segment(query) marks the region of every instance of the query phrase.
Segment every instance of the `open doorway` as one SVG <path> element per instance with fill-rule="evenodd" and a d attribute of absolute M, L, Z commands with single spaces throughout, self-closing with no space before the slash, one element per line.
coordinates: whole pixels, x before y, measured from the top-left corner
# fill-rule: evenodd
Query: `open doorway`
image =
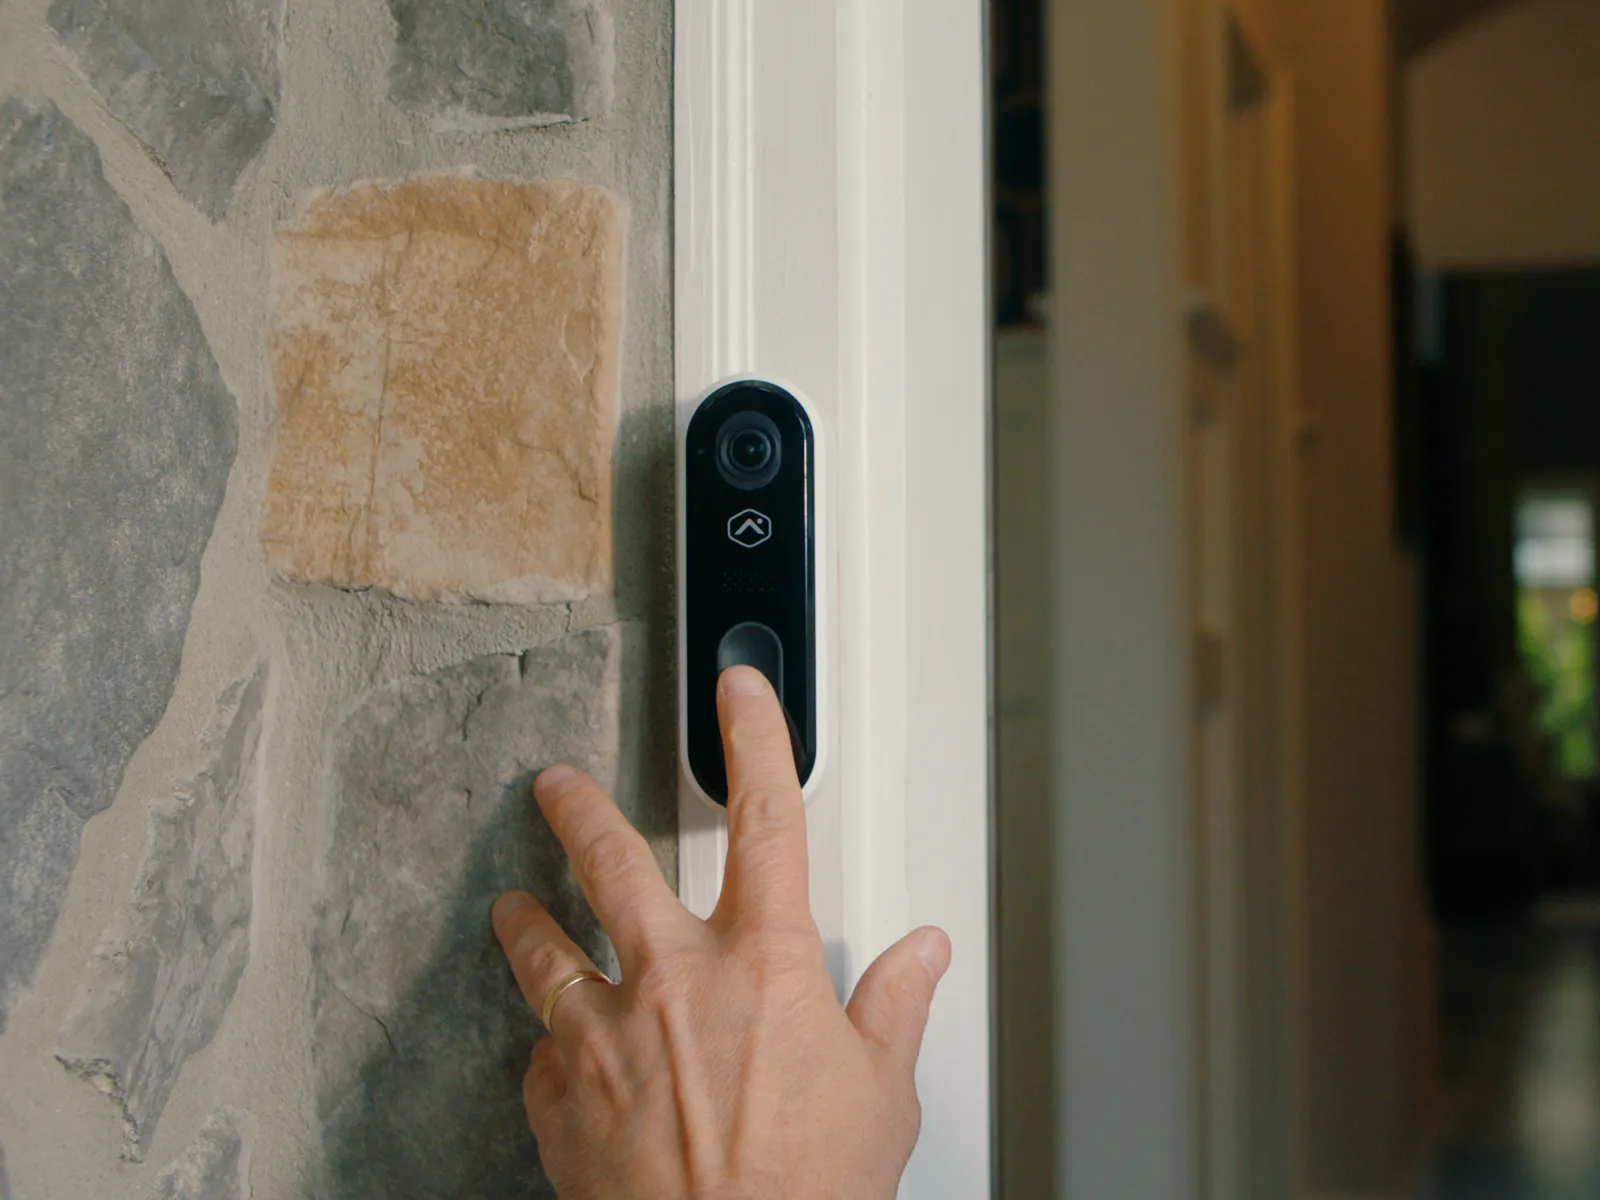
<path fill-rule="evenodd" d="M 1430 890 L 1436 913 L 1446 921 L 1513 916 L 1544 896 L 1598 891 L 1595 612 L 1595 490 L 1591 480 L 1600 479 L 1600 430 L 1586 431 L 1600 386 L 1600 361 L 1587 320 L 1600 318 L 1600 271 L 1447 273 L 1430 285 L 1437 313 L 1424 367 L 1425 575 L 1424 627 L 1428 653 L 1429 796 L 1427 830 Z"/>
<path fill-rule="evenodd" d="M 1439 1140 L 1431 1159 L 1432 1195 L 1449 1200 L 1494 1181 L 1510 1197 L 1589 1196 L 1600 1181 L 1600 760 L 1597 748 L 1595 479 L 1600 479 L 1600 350 L 1593 333 L 1600 321 L 1600 269 L 1443 271 L 1426 285 L 1423 408 L 1425 504 L 1423 625 L 1427 652 L 1428 797 L 1426 831 L 1429 891 L 1441 929 L 1442 1099 Z"/>
<path fill-rule="evenodd" d="M 1600 778 L 1596 707 L 1596 482 L 1600 480 L 1600 164 L 1600 86 L 1592 66 L 1600 49 L 1600 10 L 1580 0 L 1487 4 L 1416 43 L 1402 67 L 1407 215 L 1417 258 L 1417 454 L 1424 672 L 1426 791 L 1424 838 L 1429 898 L 1440 929 L 1440 1095 L 1423 1194 L 1431 1200 L 1486 1195 L 1533 1200 L 1594 1195 L 1600 1186 Z"/>

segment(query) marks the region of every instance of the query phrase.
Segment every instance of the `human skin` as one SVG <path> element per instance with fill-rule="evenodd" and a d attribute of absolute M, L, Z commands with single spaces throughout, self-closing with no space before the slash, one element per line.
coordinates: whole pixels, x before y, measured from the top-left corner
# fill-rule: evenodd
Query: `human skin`
<path fill-rule="evenodd" d="M 618 986 L 587 982 L 567 989 L 553 1011 L 551 1035 L 535 1044 L 523 1089 L 529 1120 L 548 1178 L 564 1200 L 892 1200 L 917 1138 L 921 1121 L 913 1074 L 935 988 L 951 962 L 949 940 L 939 929 L 919 929 L 888 949 L 862 976 L 847 1006 L 838 1003 L 810 908 L 804 807 L 782 711 L 763 674 L 734 666 L 719 680 L 717 701 L 729 773 L 729 850 L 723 892 L 709 921 L 688 913 L 661 875 L 645 841 L 592 779 L 568 767 L 551 767 L 535 781 L 536 801 L 568 854 L 581 887 L 615 947 L 622 975 Z M 511 891 L 494 904 L 492 923 L 525 998 L 537 1013 L 554 985 L 593 964 L 532 896 Z"/>

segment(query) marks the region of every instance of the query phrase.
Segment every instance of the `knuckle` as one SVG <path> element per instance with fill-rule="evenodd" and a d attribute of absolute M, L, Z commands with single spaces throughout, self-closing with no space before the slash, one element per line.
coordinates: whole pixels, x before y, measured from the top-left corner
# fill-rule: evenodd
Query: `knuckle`
<path fill-rule="evenodd" d="M 686 936 L 681 922 L 676 919 L 677 914 L 650 909 L 633 912 L 626 931 L 629 940 L 627 977 L 642 980 L 663 971 L 674 975 L 674 963 L 692 948 L 692 940 Z"/>
<path fill-rule="evenodd" d="M 816 978 L 826 970 L 820 942 L 814 945 L 807 938 L 785 931 L 783 925 L 755 923 L 740 930 L 730 949 L 733 956 L 750 978 L 757 980 L 762 987 L 791 987 Z"/>
<path fill-rule="evenodd" d="M 541 1056 L 536 1049 L 523 1080 L 523 1098 L 530 1126 L 537 1133 L 555 1106 L 562 1090 L 560 1063 L 549 1056 Z"/>
<path fill-rule="evenodd" d="M 637 871 L 636 848 L 631 839 L 621 829 L 604 829 L 584 845 L 580 858 L 580 868 L 590 883 L 600 886 L 621 882 L 632 877 Z"/>
<path fill-rule="evenodd" d="M 914 1144 L 919 1139 L 923 1118 L 923 1112 L 921 1102 L 912 1083 L 908 1081 L 905 1088 L 905 1094 L 900 1106 L 902 1126 L 909 1140 Z"/>
<path fill-rule="evenodd" d="M 821 940 L 819 931 L 809 911 L 778 906 L 763 905 L 741 914 L 737 926 L 738 940 L 742 949 L 755 956 L 785 958 L 812 958 L 821 954 Z"/>
<path fill-rule="evenodd" d="M 899 1141 L 908 1146 L 914 1146 L 920 1136 L 923 1120 L 923 1108 L 915 1086 L 913 1073 L 896 1065 L 888 1065 L 888 1076 L 883 1078 L 878 1095 L 885 1133 L 890 1139 Z"/>
<path fill-rule="evenodd" d="M 537 987 L 548 987 L 557 979 L 574 969 L 568 956 L 557 942 L 547 937 L 541 937 L 531 934 L 524 938 L 524 945 L 519 946 L 519 955 L 527 973 Z"/>
<path fill-rule="evenodd" d="M 796 821 L 796 806 L 799 802 L 798 790 L 784 786 L 759 785 L 742 789 L 731 809 L 736 827 L 734 831 L 737 835 L 756 838 L 793 829 Z"/>
<path fill-rule="evenodd" d="M 539 1038 L 535 1043 L 530 1056 L 530 1072 L 538 1073 L 542 1078 L 559 1069 L 560 1058 L 553 1038 L 547 1035 Z"/>
<path fill-rule="evenodd" d="M 581 1087 L 592 1096 L 596 1095 L 609 1105 L 620 1105 L 627 1093 L 626 1074 L 618 1051 L 611 1039 L 597 1036 L 582 1036 L 574 1040 L 569 1051 L 573 1076 L 578 1080 Z"/>
<path fill-rule="evenodd" d="M 662 1013 L 677 1010 L 689 994 L 689 984 L 686 974 L 663 963 L 655 964 L 641 972 L 636 983 L 632 985 L 632 1001 L 637 1008 L 653 1013 Z"/>

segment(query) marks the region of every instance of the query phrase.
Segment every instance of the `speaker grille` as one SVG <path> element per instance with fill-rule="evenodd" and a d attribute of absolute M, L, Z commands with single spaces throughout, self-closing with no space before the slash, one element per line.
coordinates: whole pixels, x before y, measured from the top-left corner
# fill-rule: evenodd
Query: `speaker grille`
<path fill-rule="evenodd" d="M 728 568 L 723 570 L 721 578 L 721 586 L 724 594 L 737 595 L 770 594 L 776 591 L 774 578 L 770 572 L 762 570 L 746 568 Z"/>

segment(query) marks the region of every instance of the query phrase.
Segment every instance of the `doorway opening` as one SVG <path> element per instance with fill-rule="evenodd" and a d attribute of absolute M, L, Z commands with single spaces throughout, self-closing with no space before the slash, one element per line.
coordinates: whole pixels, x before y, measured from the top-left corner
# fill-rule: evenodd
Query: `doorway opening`
<path fill-rule="evenodd" d="M 1597 717 L 1596 479 L 1600 479 L 1600 356 L 1592 332 L 1600 318 L 1600 270 L 1579 267 L 1443 271 L 1424 279 L 1423 413 L 1426 531 L 1423 544 L 1428 744 L 1428 884 L 1440 932 L 1441 1107 L 1427 1195 L 1443 1200 L 1480 1193 L 1491 1180 L 1509 1197 L 1588 1195 L 1600 1180 L 1600 1074 L 1593 1013 L 1600 1012 L 1600 722 Z"/>

